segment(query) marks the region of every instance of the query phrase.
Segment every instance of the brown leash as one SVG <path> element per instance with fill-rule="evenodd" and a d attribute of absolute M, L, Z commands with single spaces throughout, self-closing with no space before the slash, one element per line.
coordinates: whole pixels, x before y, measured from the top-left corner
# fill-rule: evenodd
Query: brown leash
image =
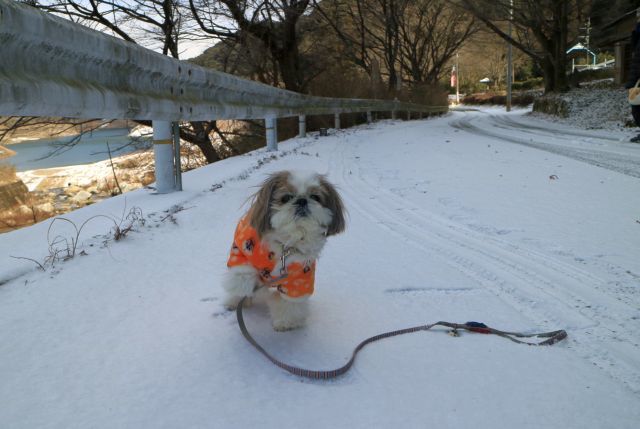
<path fill-rule="evenodd" d="M 357 353 L 368 344 L 387 338 L 422 331 L 426 331 L 436 326 L 442 326 L 453 329 L 449 332 L 454 336 L 459 336 L 458 330 L 465 330 L 471 332 L 498 335 L 517 343 L 533 346 L 550 346 L 566 338 L 568 334 L 563 330 L 533 334 L 527 334 L 502 331 L 491 328 L 480 322 L 468 322 L 463 324 L 440 321 L 429 325 L 425 325 L 393 331 L 383 333 L 366 339 L 356 346 L 349 361 L 342 367 L 332 370 L 310 370 L 292 366 L 280 361 L 269 354 L 262 346 L 257 343 L 249 333 L 244 322 L 242 311 L 243 305 L 246 298 L 243 298 L 238 305 L 236 312 L 238 323 L 241 331 L 245 338 L 261 353 L 275 365 L 286 371 L 298 376 L 315 379 L 328 379 L 335 378 L 344 374 L 353 366 Z M 520 340 L 517 338 L 535 338 L 546 338 L 540 342 L 529 342 Z"/>

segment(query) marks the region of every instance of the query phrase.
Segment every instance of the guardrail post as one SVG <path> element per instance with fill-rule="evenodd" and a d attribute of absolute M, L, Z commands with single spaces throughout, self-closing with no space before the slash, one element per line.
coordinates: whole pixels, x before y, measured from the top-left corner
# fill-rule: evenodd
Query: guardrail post
<path fill-rule="evenodd" d="M 267 146 L 267 151 L 278 151 L 277 142 L 277 117 L 272 116 L 265 118 L 265 123 Z"/>
<path fill-rule="evenodd" d="M 302 138 L 305 137 L 306 137 L 306 115 L 299 115 L 299 132 L 298 137 Z"/>
<path fill-rule="evenodd" d="M 367 123 L 370 124 L 373 122 L 373 116 L 371 111 L 367 111 L 366 113 L 367 117 Z"/>
<path fill-rule="evenodd" d="M 341 128 L 340 119 L 340 113 L 335 113 L 334 116 L 334 128 L 338 130 Z"/>
<path fill-rule="evenodd" d="M 180 142 L 180 122 L 173 122 L 173 136 L 174 154 L 175 190 L 178 191 L 182 191 L 181 163 Z"/>
<path fill-rule="evenodd" d="M 171 122 L 167 121 L 152 121 L 153 131 L 153 139 L 155 170 L 156 192 L 160 194 L 169 193 L 175 189 L 174 162 L 174 155 L 172 141 L 172 131 Z"/>

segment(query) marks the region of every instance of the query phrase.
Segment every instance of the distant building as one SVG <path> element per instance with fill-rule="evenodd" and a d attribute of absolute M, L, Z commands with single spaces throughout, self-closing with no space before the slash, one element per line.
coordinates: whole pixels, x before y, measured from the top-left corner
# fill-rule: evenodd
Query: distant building
<path fill-rule="evenodd" d="M 602 26 L 601 35 L 598 41 L 598 48 L 602 49 L 613 50 L 615 54 L 615 67 L 614 78 L 616 83 L 623 84 L 627 80 L 630 64 L 632 51 L 631 46 L 631 34 L 637 22 L 637 13 L 640 9 L 635 9 Z"/>

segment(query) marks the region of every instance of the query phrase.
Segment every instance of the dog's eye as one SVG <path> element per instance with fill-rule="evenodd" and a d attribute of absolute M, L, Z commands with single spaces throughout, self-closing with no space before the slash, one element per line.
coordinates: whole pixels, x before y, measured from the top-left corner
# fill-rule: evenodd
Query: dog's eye
<path fill-rule="evenodd" d="M 290 201 L 293 197 L 292 195 L 288 194 L 287 194 L 283 196 L 280 201 L 283 205 L 284 204 Z"/>
<path fill-rule="evenodd" d="M 317 201 L 315 202 L 320 202 L 321 200 L 320 196 L 316 194 L 314 194 L 310 195 L 310 197 L 311 199 Z"/>

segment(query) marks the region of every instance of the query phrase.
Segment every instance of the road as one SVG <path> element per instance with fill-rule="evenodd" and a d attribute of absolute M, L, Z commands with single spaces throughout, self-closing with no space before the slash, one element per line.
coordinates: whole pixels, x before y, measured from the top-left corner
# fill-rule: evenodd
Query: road
<path fill-rule="evenodd" d="M 486 115 L 465 115 L 451 122 L 451 126 L 456 129 L 468 132 L 474 135 L 491 137 L 504 141 L 543 150 L 631 176 L 640 178 L 640 144 L 620 141 L 618 137 L 614 137 L 600 131 L 580 131 L 550 123 L 546 125 L 532 123 L 532 121 L 508 115 L 488 114 Z"/>
<path fill-rule="evenodd" d="M 623 133 L 585 132 L 531 119 L 519 111 L 503 116 L 492 108 L 415 121 L 387 121 L 281 142 L 279 152 L 254 151 L 184 174 L 184 191 L 159 196 L 142 189 L 66 214 L 71 223 L 83 226 L 77 257 L 41 272 L 30 262 L 10 255 L 43 261 L 49 253 L 46 236 L 66 237 L 62 221 L 49 232 L 47 222 L 1 236 L 0 273 L 6 279 L 0 288 L 0 427 L 24 428 L 93 427 L 240 427 L 323 428 L 420 427 L 636 429 L 640 416 L 640 229 L 640 181 L 634 169 L 640 147 L 621 142 Z M 495 336 L 464 333 L 456 339 L 441 329 L 389 339 L 366 347 L 348 375 L 328 383 L 303 380 L 283 372 L 258 353 L 241 336 L 233 313 L 222 308 L 222 279 L 235 226 L 249 199 L 270 172 L 306 168 L 324 173 L 337 186 L 348 211 L 347 231 L 329 238 L 318 265 L 310 318 L 304 329 L 274 333 L 265 307 L 258 302 L 244 313 L 248 329 L 260 344 L 282 361 L 309 369 L 329 369 L 343 365 L 358 341 L 378 333 L 442 320 L 452 322 L 480 321 L 498 329 L 529 333 L 565 329 L 569 338 L 551 347 L 527 347 Z M 112 226 L 104 215 L 122 216 L 128 207 L 139 208 L 145 221 L 121 241 L 110 239 Z"/>

